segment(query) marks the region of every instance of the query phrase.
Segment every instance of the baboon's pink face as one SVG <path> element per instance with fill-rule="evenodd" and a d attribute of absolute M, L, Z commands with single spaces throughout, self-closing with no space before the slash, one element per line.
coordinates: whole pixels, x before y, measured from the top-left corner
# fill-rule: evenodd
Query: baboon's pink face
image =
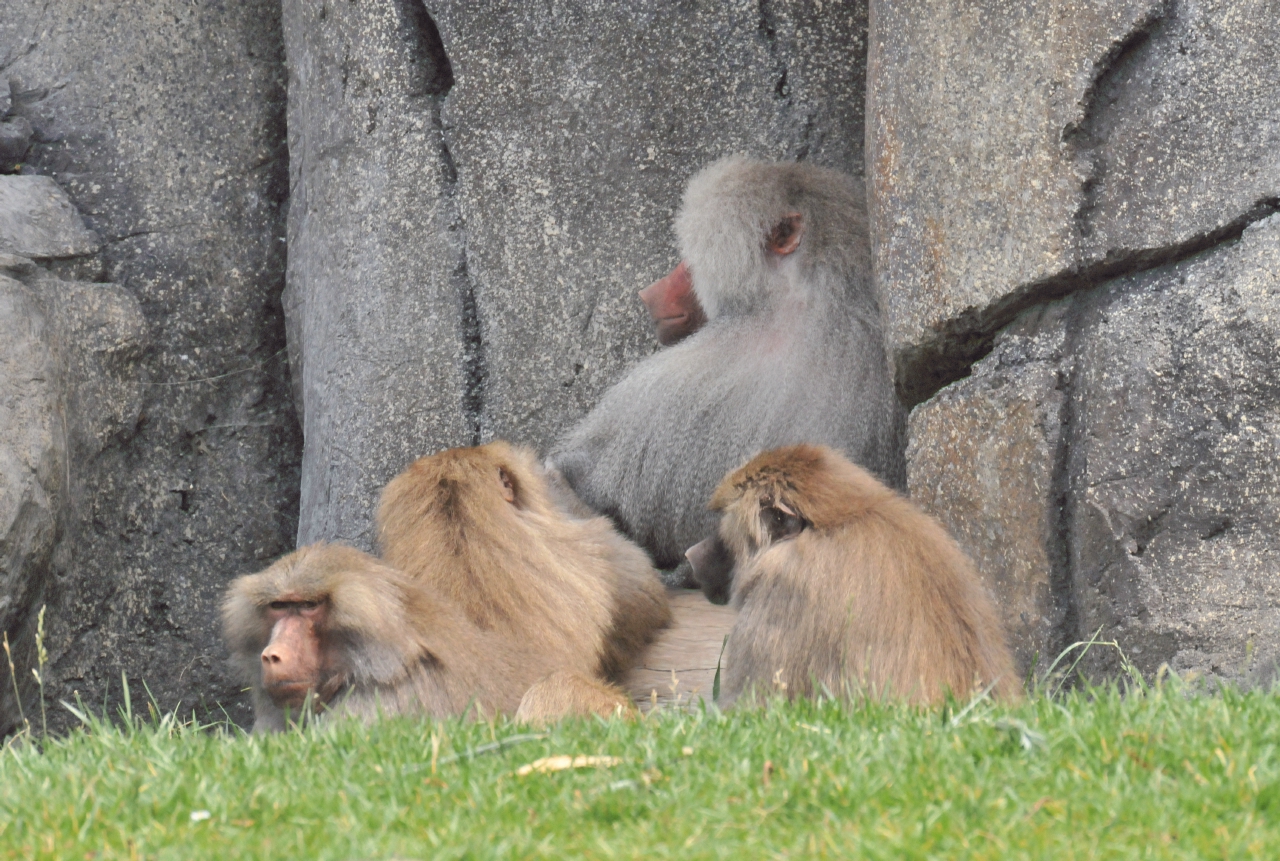
<path fill-rule="evenodd" d="M 339 685 L 334 685 L 335 668 L 325 635 L 329 602 L 285 594 L 265 607 L 265 620 L 271 627 L 270 639 L 261 654 L 262 668 L 262 687 L 277 707 L 300 708 L 310 692 L 323 702 L 332 697 Z"/>

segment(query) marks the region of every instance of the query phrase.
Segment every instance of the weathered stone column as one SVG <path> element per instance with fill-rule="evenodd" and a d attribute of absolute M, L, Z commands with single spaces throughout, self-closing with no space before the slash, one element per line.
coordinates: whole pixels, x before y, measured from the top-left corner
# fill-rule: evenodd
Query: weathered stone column
<path fill-rule="evenodd" d="M 1280 636 L 1275 590 L 1280 534 L 1264 524 L 1280 498 L 1280 470 L 1265 465 L 1280 400 L 1274 332 L 1274 278 L 1266 269 L 1274 228 L 1259 223 L 1280 208 L 1280 6 L 1273 0 L 1238 3 L 1184 2 L 916 3 L 872 1 L 868 71 L 868 158 L 874 254 L 900 390 L 913 405 L 909 466 L 911 491 L 958 534 L 996 592 L 1023 662 L 1101 629 L 1146 671 L 1169 663 L 1244 681 L 1265 678 L 1279 655 L 1263 651 Z M 1096 651 L 1089 668 L 1116 672 L 1115 652 Z M 1258 437 L 1238 436 L 1233 424 L 1246 414 Z"/>

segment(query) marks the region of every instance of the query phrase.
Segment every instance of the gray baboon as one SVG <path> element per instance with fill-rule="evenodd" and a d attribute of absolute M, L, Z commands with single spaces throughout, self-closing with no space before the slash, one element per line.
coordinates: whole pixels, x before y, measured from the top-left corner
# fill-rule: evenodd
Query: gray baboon
<path fill-rule="evenodd" d="M 758 450 L 809 441 L 834 446 L 896 487 L 906 483 L 902 446 L 904 414 L 894 390 L 882 334 L 881 314 L 872 289 L 863 184 L 853 177 L 807 164 L 772 164 L 733 156 L 710 165 L 690 180 L 674 225 L 683 261 L 672 274 L 646 291 L 646 303 L 659 321 L 659 337 L 674 344 L 646 358 L 607 392 L 599 404 L 555 445 L 549 459 L 585 503 L 610 517 L 665 569 L 681 563 L 684 549 L 714 532 L 715 520 L 705 505 L 721 476 Z M 684 338 L 704 313 L 706 323 Z"/>

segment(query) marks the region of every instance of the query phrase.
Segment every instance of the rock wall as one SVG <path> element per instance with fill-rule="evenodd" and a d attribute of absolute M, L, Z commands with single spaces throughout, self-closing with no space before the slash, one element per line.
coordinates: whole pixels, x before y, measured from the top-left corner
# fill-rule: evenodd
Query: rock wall
<path fill-rule="evenodd" d="M 368 548 L 372 505 L 382 485 L 418 454 L 471 438 L 471 422 L 464 409 L 470 333 L 462 326 L 467 303 L 466 258 L 453 190 L 454 174 L 441 138 L 439 103 L 452 75 L 430 20 L 419 4 L 327 4 L 290 0 L 282 5 L 289 66 L 290 250 L 285 302 L 296 402 L 306 438 L 301 476 L 300 545 L 322 538 L 344 540 Z"/>
<path fill-rule="evenodd" d="M 117 696 L 121 671 L 147 682 L 162 708 L 225 705 L 236 720 L 248 713 L 226 673 L 215 615 L 224 584 L 300 543 L 328 537 L 368 548 L 378 488 L 416 455 L 502 436 L 543 449 L 656 343 L 635 292 L 676 263 L 670 220 L 685 178 L 705 162 L 735 150 L 863 172 L 864 140 L 877 277 L 901 394 L 911 406 L 910 491 L 958 535 L 996 592 L 1025 669 L 1099 629 L 1148 673 L 1162 665 L 1250 683 L 1269 681 L 1280 658 L 1280 332 L 1280 0 L 1096 0 L 1026 4 L 914 0 L 531 4 L 396 0 L 373 3 L 124 3 L 105 8 L 58 1 L 9 9 L 0 20 L 0 622 L 22 667 L 33 665 L 35 617 L 47 605 L 47 698 Z M 9 685 L 0 685 L 0 734 L 20 718 Z M 1095 649 L 1086 668 L 1103 676 L 1118 670 L 1116 651 Z M 36 696 L 26 669 L 18 674 L 28 708 Z"/>
<path fill-rule="evenodd" d="M 1275 266 L 1280 188 L 1280 8 L 1277 2 L 1099 2 L 1010 7 L 1001 3 L 872 3 L 868 93 L 868 156 L 875 253 L 901 392 L 914 409 L 909 454 L 911 492 L 956 531 L 996 589 L 1025 667 L 1098 630 L 1147 673 L 1161 666 L 1247 682 L 1268 681 L 1279 659 L 1280 501 L 1280 270 Z M 1118 670 L 1116 650 L 1095 649 L 1085 665 L 1099 675 Z"/>
<path fill-rule="evenodd" d="M 216 618 L 221 591 L 232 577 L 261 567 L 294 544 L 301 440 L 290 398 L 282 311 L 288 155 L 284 133 L 285 77 L 278 5 L 254 1 L 216 5 L 161 2 L 90 5 L 58 1 L 11 5 L 0 18 L 0 142 L 0 219 L 5 329 L 31 346 L 6 343 L 0 447 L 8 464 L 0 494 L 0 532 L 20 540 L 4 543 L 0 621 L 16 646 L 20 678 L 29 681 L 36 613 L 46 604 L 46 692 L 54 719 L 66 719 L 57 699 L 119 697 L 121 673 L 147 683 L 162 709 L 227 706 L 238 719 L 248 714 L 228 676 Z M 0 702 L 0 733 L 13 726 L 18 715 L 6 677 Z M 28 715 L 36 704 L 26 690 Z"/>

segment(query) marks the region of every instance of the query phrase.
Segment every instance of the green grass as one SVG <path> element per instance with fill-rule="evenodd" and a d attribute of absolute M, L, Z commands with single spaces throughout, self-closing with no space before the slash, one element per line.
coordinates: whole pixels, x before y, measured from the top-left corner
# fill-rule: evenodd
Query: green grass
<path fill-rule="evenodd" d="M 371 726 L 341 722 L 261 739 L 183 725 L 169 717 L 120 727 L 98 722 L 63 739 L 12 743 L 0 755 L 0 858 L 297 858 L 318 859 L 544 857 L 710 858 L 811 857 L 886 858 L 1280 858 L 1280 695 L 1260 692 L 1192 696 L 1170 686 L 1122 697 L 1111 688 L 1042 697 L 1009 709 L 988 704 L 927 710 L 877 704 L 801 703 L 759 711 L 671 713 L 636 724 L 575 720 L 535 737 L 519 726 L 390 720 Z M 609 755 L 622 760 L 616 765 L 517 776 L 518 767 L 555 754 Z"/>

